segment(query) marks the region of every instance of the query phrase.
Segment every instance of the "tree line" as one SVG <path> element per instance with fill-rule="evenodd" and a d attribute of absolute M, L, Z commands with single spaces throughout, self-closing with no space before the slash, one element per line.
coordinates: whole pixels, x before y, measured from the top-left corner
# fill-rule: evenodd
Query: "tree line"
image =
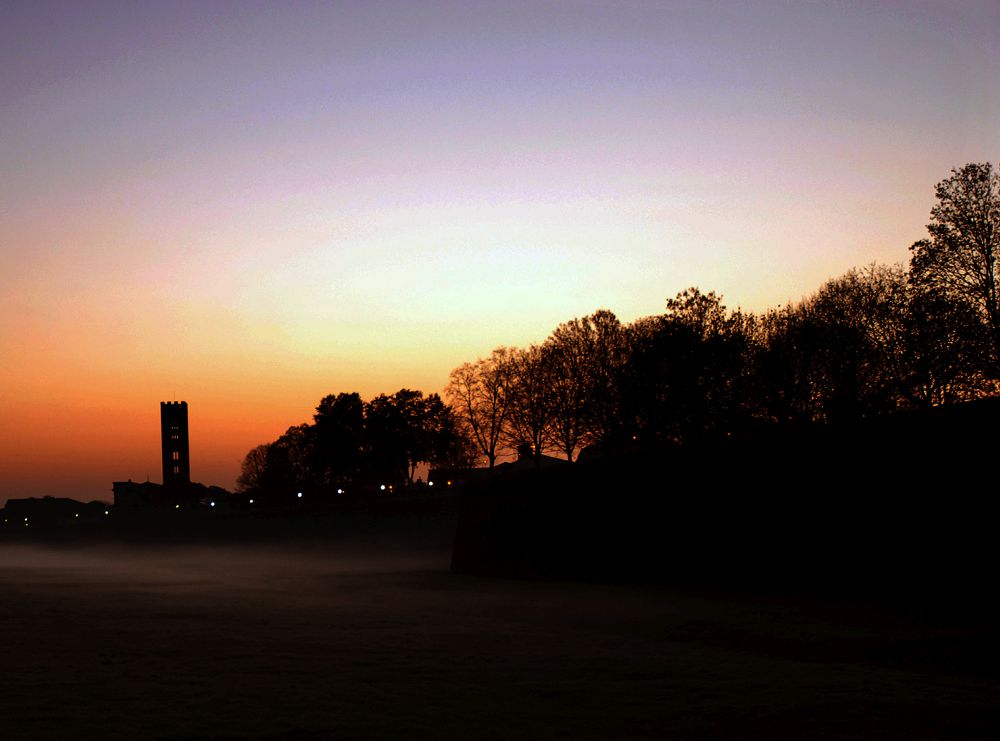
<path fill-rule="evenodd" d="M 442 461 L 467 464 L 470 458 L 453 411 L 437 394 L 424 395 L 421 391 L 402 389 L 391 395 L 382 394 L 365 403 L 357 392 L 325 396 L 316 408 L 312 422 L 291 427 L 275 441 L 255 447 L 245 457 L 237 484 L 241 490 L 318 489 L 340 493 L 383 487 L 388 491 L 413 484 L 419 463 Z"/>
<path fill-rule="evenodd" d="M 1000 305 L 997 258 L 1000 247 L 1000 174 L 989 162 L 957 168 L 936 187 L 927 238 L 911 245 L 909 266 L 872 264 L 830 280 L 800 302 L 758 313 L 727 309 L 721 296 L 691 287 L 666 302 L 665 313 L 622 324 L 608 309 L 558 325 L 544 342 L 522 348 L 498 347 L 488 356 L 453 369 L 443 399 L 405 390 L 363 404 L 356 393 L 323 399 L 312 424 L 290 429 L 281 439 L 248 454 L 240 484 L 305 478 L 331 486 L 383 476 L 405 485 L 419 462 L 456 466 L 484 463 L 492 468 L 503 453 L 516 449 L 527 455 L 554 454 L 572 461 L 588 446 L 609 451 L 722 438 L 767 426 L 821 423 L 843 424 L 904 409 L 919 409 L 997 394 L 1000 375 Z"/>
<path fill-rule="evenodd" d="M 559 325 L 544 342 L 525 348 L 497 348 L 490 356 L 454 369 L 446 393 L 468 438 L 491 467 L 501 449 L 520 447 L 536 454 L 555 453 L 571 460 L 587 445 L 616 449 L 637 444 L 679 443 L 731 434 L 765 425 L 820 422 L 843 423 L 907 408 L 922 408 L 995 394 L 1000 370 L 1000 310 L 997 293 L 997 253 L 1000 240 L 1000 183 L 997 171 L 988 164 L 968 164 L 937 185 L 928 238 L 911 245 L 910 268 L 874 264 L 846 272 L 800 302 L 758 314 L 726 309 L 721 296 L 692 287 L 666 302 L 666 313 L 624 324 L 606 309 Z"/>

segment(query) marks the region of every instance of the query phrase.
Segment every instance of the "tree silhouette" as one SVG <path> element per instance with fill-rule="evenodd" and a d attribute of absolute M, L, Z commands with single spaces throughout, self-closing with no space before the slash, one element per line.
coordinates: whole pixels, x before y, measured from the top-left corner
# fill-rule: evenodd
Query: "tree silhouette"
<path fill-rule="evenodd" d="M 585 442 L 616 446 L 622 442 L 624 431 L 621 403 L 621 391 L 628 354 L 627 336 L 624 328 L 613 312 L 601 309 L 589 316 L 574 319 L 557 326 L 546 343 L 553 348 L 553 361 L 560 386 L 555 395 L 554 425 L 561 430 L 558 435 L 559 445 L 571 461 L 574 443 Z M 572 433 L 579 430 L 581 434 L 574 442 Z"/>
<path fill-rule="evenodd" d="M 576 344 L 554 334 L 545 342 L 546 352 L 549 358 L 551 411 L 549 420 L 550 436 L 554 447 L 565 455 L 571 463 L 587 437 L 589 429 L 590 399 L 586 367 L 587 357 Z"/>
<path fill-rule="evenodd" d="M 512 375 L 511 358 L 512 351 L 507 348 L 496 348 L 488 358 L 480 359 L 475 363 L 466 363 L 452 371 L 445 393 L 454 410 L 462 432 L 487 460 L 489 468 L 493 468 L 506 429 L 507 417 L 509 411 Z"/>
<path fill-rule="evenodd" d="M 801 306 L 802 320 L 810 325 L 815 333 L 814 357 L 812 381 L 814 397 L 819 405 L 823 418 L 833 422 L 851 421 L 892 408 L 892 380 L 887 371 L 882 352 L 876 339 L 879 320 L 890 298 L 885 291 L 892 290 L 892 280 L 886 280 L 874 267 L 868 272 L 852 270 L 840 277 L 830 280 Z"/>
<path fill-rule="evenodd" d="M 239 482 L 242 490 L 259 489 L 277 490 L 293 487 L 340 493 L 381 484 L 397 486 L 412 485 L 417 466 L 422 463 L 438 465 L 468 465 L 468 448 L 458 431 L 454 411 L 436 394 L 425 395 L 419 391 L 403 389 L 391 395 L 379 395 L 366 404 L 356 392 L 325 396 L 317 406 L 313 425 L 305 424 L 291 427 L 274 442 L 256 447 L 247 454 Z"/>
<path fill-rule="evenodd" d="M 282 487 L 292 487 L 300 484 L 292 458 L 300 458 L 299 451 L 295 451 L 290 448 L 290 438 L 283 436 L 278 441 L 258 446 L 249 452 L 243 462 L 242 472 L 238 482 L 242 491 L 249 491 L 259 489 L 276 489 Z"/>
<path fill-rule="evenodd" d="M 624 406 L 638 436 L 647 441 L 655 440 L 677 442 L 730 431 L 739 424 L 747 401 L 746 392 L 749 350 L 748 324 L 752 318 L 739 312 L 728 312 L 715 292 L 703 293 L 691 287 L 667 302 L 665 315 L 641 319 L 628 328 L 630 351 L 624 397 Z"/>
<path fill-rule="evenodd" d="M 926 226 L 930 237 L 911 245 L 911 273 L 914 283 L 923 289 L 954 301 L 967 301 L 979 311 L 989 337 L 989 372 L 1000 376 L 1000 298 L 998 294 L 998 261 L 1000 250 L 1000 173 L 988 163 L 969 163 L 958 169 L 953 169 L 950 177 L 938 183 L 935 190 L 937 202 L 931 211 L 931 223 Z"/>
<path fill-rule="evenodd" d="M 510 400 L 507 421 L 507 442 L 513 447 L 527 446 L 531 456 L 538 458 L 548 446 L 554 409 L 553 398 L 554 391 L 552 374 L 553 354 L 550 346 L 531 345 L 528 349 L 517 349 L 510 355 L 511 379 Z"/>
<path fill-rule="evenodd" d="M 382 394 L 371 400 L 365 407 L 367 447 L 372 473 L 376 480 L 399 485 L 412 483 L 416 467 L 420 463 L 434 460 L 441 445 L 437 438 L 445 422 L 441 418 L 445 408 L 436 394 L 425 398 L 422 392 L 408 389 L 401 389 L 391 396 Z"/>
<path fill-rule="evenodd" d="M 270 445 L 266 475 L 266 479 L 269 483 L 286 482 L 297 487 L 312 486 L 321 483 L 313 466 L 313 453 L 315 445 L 315 428 L 307 423 L 287 428 L 286 432 Z"/>
<path fill-rule="evenodd" d="M 260 488 L 265 481 L 269 444 L 263 444 L 255 447 L 248 452 L 241 466 L 241 473 L 237 480 L 237 486 L 240 491 L 246 491 Z"/>
<path fill-rule="evenodd" d="M 925 408 L 997 393 L 1000 388 L 1000 316 L 996 260 L 1000 237 L 1000 177 L 989 163 L 965 165 L 937 186 L 928 239 L 913 244 L 909 272 L 901 266 L 870 265 L 831 279 L 802 301 L 758 314 L 727 310 L 721 296 L 692 287 L 667 300 L 664 313 L 623 325 L 612 312 L 603 309 L 558 325 L 543 344 L 522 349 L 499 347 L 486 357 L 452 370 L 443 402 L 439 396 L 406 389 L 365 402 L 356 394 L 329 395 L 319 402 L 313 424 L 292 427 L 276 441 L 248 452 L 240 479 L 241 488 L 294 484 L 333 488 L 356 482 L 410 484 L 421 462 L 464 468 L 483 458 L 492 469 L 501 453 L 512 448 L 537 458 L 546 450 L 558 450 L 571 462 L 583 446 L 597 445 L 612 453 L 633 445 L 680 444 L 717 439 L 772 424 L 847 423 L 905 408 Z"/>
<path fill-rule="evenodd" d="M 814 375 L 815 351 L 820 339 L 812 324 L 804 320 L 799 308 L 791 304 L 779 309 L 768 310 L 760 319 L 762 347 L 757 356 L 753 371 L 755 394 L 766 414 L 766 421 L 780 424 L 809 422 L 819 418 L 814 391 Z"/>
<path fill-rule="evenodd" d="M 922 408 L 973 399 L 996 390 L 996 384 L 983 370 L 988 364 L 985 360 L 988 354 L 979 313 L 968 302 L 948 299 L 934 293 L 912 290 L 908 301 L 895 318 L 902 327 L 902 361 L 899 375 L 901 395 L 913 405 Z"/>
<path fill-rule="evenodd" d="M 364 403 L 358 393 L 341 393 L 324 397 L 317 407 L 314 415 L 315 441 L 312 460 L 322 482 L 328 486 L 342 488 L 356 481 L 361 473 L 365 434 Z"/>

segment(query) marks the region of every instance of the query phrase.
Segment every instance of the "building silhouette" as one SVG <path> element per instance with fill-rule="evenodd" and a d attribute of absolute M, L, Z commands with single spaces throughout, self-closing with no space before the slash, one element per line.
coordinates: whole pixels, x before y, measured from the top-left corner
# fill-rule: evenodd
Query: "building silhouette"
<path fill-rule="evenodd" d="M 124 481 L 117 481 L 112 484 L 115 510 L 121 512 L 140 512 L 154 510 L 185 510 L 189 508 L 226 509 L 229 493 L 221 487 L 192 482 L 190 476 L 188 409 L 186 401 L 160 402 L 161 418 L 161 447 L 163 471 L 163 483 Z"/>
<path fill-rule="evenodd" d="M 163 479 L 163 486 L 173 489 L 186 487 L 190 482 L 189 436 L 188 431 L 188 409 L 186 401 L 160 403 L 161 418 L 161 436 Z"/>

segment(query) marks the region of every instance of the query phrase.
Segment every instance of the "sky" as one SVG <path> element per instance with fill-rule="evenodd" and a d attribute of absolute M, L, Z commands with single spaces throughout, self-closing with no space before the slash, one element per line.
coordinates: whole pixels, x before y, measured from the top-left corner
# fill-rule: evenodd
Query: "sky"
<path fill-rule="evenodd" d="M 854 266 L 907 261 L 909 245 L 924 236 L 935 184 L 964 163 L 1000 160 L 1000 1 L 874 2 L 655 1 L 491 2 L 61 2 L 0 0 L 0 498 L 49 495 L 109 500 L 112 480 L 160 480 L 159 401 L 189 402 L 192 478 L 231 489 L 246 451 L 307 420 L 323 395 L 356 390 L 366 398 L 405 387 L 440 392 L 451 369 L 501 346 L 541 342 L 559 323 L 606 307 L 626 322 L 663 311 L 665 301 L 690 285 L 724 294 L 726 305 L 756 311 L 799 299 Z"/>

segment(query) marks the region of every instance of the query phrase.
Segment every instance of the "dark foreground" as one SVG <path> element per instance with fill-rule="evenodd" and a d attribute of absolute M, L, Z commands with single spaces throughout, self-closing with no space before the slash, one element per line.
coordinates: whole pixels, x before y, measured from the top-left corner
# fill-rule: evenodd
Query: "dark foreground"
<path fill-rule="evenodd" d="M 364 538 L 292 546 L 285 544 L 44 546 L 21 543 L 0 547 L 0 623 L 3 627 L 2 725 L 4 738 L 264 739 L 437 738 L 991 738 L 1000 734 L 1000 644 L 990 620 L 860 602 L 643 586 L 513 581 L 453 575 L 441 531 L 442 523 L 415 522 L 412 543 Z"/>

